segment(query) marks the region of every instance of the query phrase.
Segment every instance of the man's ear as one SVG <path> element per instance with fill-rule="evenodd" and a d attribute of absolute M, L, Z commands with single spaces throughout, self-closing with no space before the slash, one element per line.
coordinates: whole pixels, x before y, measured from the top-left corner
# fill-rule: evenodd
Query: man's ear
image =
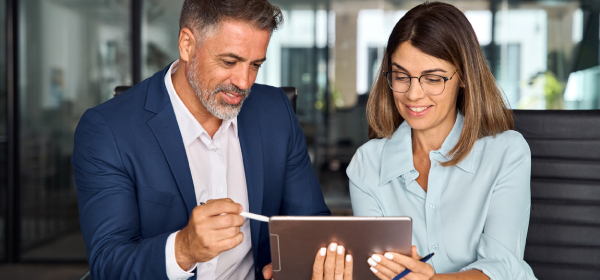
<path fill-rule="evenodd" d="M 180 59 L 186 62 L 189 62 L 194 53 L 196 49 L 196 41 L 193 32 L 188 28 L 182 28 L 179 33 L 179 45 Z"/>

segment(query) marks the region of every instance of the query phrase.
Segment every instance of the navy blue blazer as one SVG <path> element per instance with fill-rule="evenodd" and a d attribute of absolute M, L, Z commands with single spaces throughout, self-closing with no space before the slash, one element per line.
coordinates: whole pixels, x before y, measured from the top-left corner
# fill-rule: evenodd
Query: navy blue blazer
<path fill-rule="evenodd" d="M 81 227 L 86 246 L 92 279 L 166 279 L 165 248 L 167 236 L 187 225 L 192 210 L 197 204 L 193 183 L 183 141 L 164 81 L 168 67 L 118 96 L 84 113 L 76 129 L 72 161 L 77 189 Z M 266 215 L 329 215 L 330 211 L 325 204 L 321 190 L 307 153 L 304 135 L 288 99 L 281 89 L 255 83 L 238 117 L 238 131 L 246 177 L 250 212 Z M 251 220 L 251 239 L 257 279 L 262 279 L 262 267 L 271 262 L 268 224 Z"/>

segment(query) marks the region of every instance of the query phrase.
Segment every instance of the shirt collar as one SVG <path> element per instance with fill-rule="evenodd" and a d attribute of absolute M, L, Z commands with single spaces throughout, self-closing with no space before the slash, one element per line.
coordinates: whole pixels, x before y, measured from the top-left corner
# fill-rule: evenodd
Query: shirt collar
<path fill-rule="evenodd" d="M 407 180 L 411 180 L 416 178 L 416 170 L 413 163 L 412 146 L 412 133 L 411 128 L 406 121 L 404 121 L 393 134 L 392 138 L 387 141 L 382 152 L 380 180 L 379 184 L 380 186 L 395 178 L 402 176 Z M 458 112 L 456 121 L 450 133 L 444 141 L 441 148 L 437 151 L 447 160 L 452 159 L 448 154 L 458 141 L 464 125 L 464 116 Z M 474 164 L 472 152 L 456 166 L 467 172 L 472 173 L 474 169 L 473 164 Z"/>
<path fill-rule="evenodd" d="M 381 186 L 395 178 L 403 175 L 412 171 L 416 171 L 413 162 L 411 133 L 411 128 L 405 120 L 393 134 L 391 139 L 386 142 L 382 151 L 380 179 L 379 186 Z"/>
<path fill-rule="evenodd" d="M 180 60 L 176 60 L 172 64 L 166 74 L 164 80 L 176 117 L 182 136 L 184 144 L 187 148 L 196 138 L 205 138 L 200 136 L 203 134 L 209 135 L 206 131 L 194 117 L 181 100 L 175 90 L 173 84 L 171 76 L 176 72 Z M 234 132 L 236 138 L 238 138 L 238 132 L 237 117 L 232 119 L 224 121 L 215 135 L 225 132 L 231 126 Z"/>
<path fill-rule="evenodd" d="M 457 144 L 463 129 L 464 125 L 464 117 L 460 111 L 458 111 L 457 118 L 454 125 L 452 130 L 443 143 L 439 151 L 446 160 L 450 160 L 452 158 L 449 154 L 450 150 Z M 476 148 L 473 148 L 469 154 L 462 161 L 457 164 L 457 168 L 458 167 L 466 172 L 470 173 L 474 173 L 474 163 L 473 154 Z"/>

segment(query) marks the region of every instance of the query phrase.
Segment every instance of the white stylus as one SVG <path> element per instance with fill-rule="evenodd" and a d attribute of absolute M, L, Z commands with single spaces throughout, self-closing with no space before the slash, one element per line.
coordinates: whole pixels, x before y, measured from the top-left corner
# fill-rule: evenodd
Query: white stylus
<path fill-rule="evenodd" d="M 269 218 L 265 216 L 251 213 L 243 211 L 243 212 L 240 213 L 240 215 L 246 218 L 252 219 L 264 222 L 269 222 Z"/>

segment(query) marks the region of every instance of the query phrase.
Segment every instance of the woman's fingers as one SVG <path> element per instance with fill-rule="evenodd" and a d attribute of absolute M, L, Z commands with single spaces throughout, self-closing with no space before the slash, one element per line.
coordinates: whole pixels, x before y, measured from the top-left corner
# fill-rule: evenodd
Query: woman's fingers
<path fill-rule="evenodd" d="M 435 274 L 432 266 L 425 262 L 421 262 L 420 258 L 416 252 L 412 252 L 412 257 L 405 256 L 397 253 L 389 252 L 385 254 L 386 258 L 391 260 L 393 262 L 412 271 L 411 274 L 419 274 L 431 277 Z"/>
<path fill-rule="evenodd" d="M 345 258 L 346 264 L 345 262 L 344 276 L 344 280 L 352 280 L 353 268 L 353 259 L 351 255 L 349 254 L 347 254 Z"/>
<path fill-rule="evenodd" d="M 381 261 L 378 262 L 382 265 L 385 266 L 395 273 L 395 275 L 394 276 L 401 273 L 402 272 L 406 269 L 406 267 L 394 261 L 393 260 L 393 255 L 387 253 L 382 256 L 380 255 L 373 255 L 376 256 L 380 256 Z"/>
<path fill-rule="evenodd" d="M 372 266 L 371 265 L 370 269 L 375 276 L 382 280 L 390 280 L 391 278 L 385 275 L 376 268 Z"/>
<path fill-rule="evenodd" d="M 419 259 L 423 258 L 419 255 L 418 255 L 417 251 L 417 247 L 414 245 L 412 245 L 411 248 L 411 254 L 413 259 L 421 260 Z"/>
<path fill-rule="evenodd" d="M 315 258 L 315 261 L 313 267 L 313 273 L 312 280 L 352 280 L 353 266 L 352 267 L 353 261 L 351 256 L 345 254 L 345 249 L 342 245 L 338 246 L 337 243 L 332 243 L 326 248 L 324 247 L 320 249 Z"/>
<path fill-rule="evenodd" d="M 312 280 L 323 280 L 323 275 L 324 263 L 327 249 L 323 246 L 317 253 L 313 267 L 313 271 Z"/>
<path fill-rule="evenodd" d="M 392 279 L 402 271 L 404 271 L 404 267 L 387 259 L 381 255 L 377 254 L 373 254 L 371 258 L 368 259 L 368 264 L 378 272 L 376 273 L 372 270 L 376 275 L 379 273 L 385 277 L 381 279 Z"/>
<path fill-rule="evenodd" d="M 335 259 L 335 264 L 334 279 L 337 280 L 344 280 L 344 265 L 345 249 L 344 247 L 340 245 L 341 246 L 337 246 L 337 253 Z"/>
<path fill-rule="evenodd" d="M 392 279 L 395 275 L 390 269 L 382 265 L 377 263 L 371 258 L 369 258 L 368 261 L 371 271 L 379 278 L 383 280 L 387 280 Z"/>
<path fill-rule="evenodd" d="M 337 249 L 337 243 L 331 243 L 327 251 L 324 267 L 324 280 L 334 280 L 335 266 L 335 256 Z"/>

